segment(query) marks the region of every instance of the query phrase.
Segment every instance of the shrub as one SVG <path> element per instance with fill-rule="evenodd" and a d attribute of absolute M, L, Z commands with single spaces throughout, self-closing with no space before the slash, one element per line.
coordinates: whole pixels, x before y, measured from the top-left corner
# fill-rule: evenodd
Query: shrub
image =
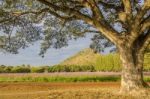
<path fill-rule="evenodd" d="M 13 68 L 13 66 L 8 66 L 4 68 L 4 73 L 11 73 Z"/>
<path fill-rule="evenodd" d="M 32 73 L 41 73 L 45 72 L 45 68 L 43 67 L 32 67 L 31 70 Z"/>
<path fill-rule="evenodd" d="M 15 67 L 13 67 L 11 71 L 11 72 L 16 73 L 30 73 L 31 72 L 30 68 L 19 66 Z"/>
<path fill-rule="evenodd" d="M 54 65 L 56 66 L 51 66 L 48 68 L 48 72 L 85 72 L 90 71 L 91 72 L 95 71 L 95 70 L 94 66 L 90 65 L 91 66 L 82 66 L 74 65 L 68 66 L 70 65 L 66 66 L 68 65 Z"/>

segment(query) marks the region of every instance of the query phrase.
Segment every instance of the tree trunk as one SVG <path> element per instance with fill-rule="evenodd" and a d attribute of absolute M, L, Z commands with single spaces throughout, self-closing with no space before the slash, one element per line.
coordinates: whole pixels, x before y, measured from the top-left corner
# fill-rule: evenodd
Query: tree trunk
<path fill-rule="evenodd" d="M 144 54 L 143 52 L 139 52 L 132 49 L 134 48 L 130 48 L 122 47 L 123 48 L 119 49 L 120 54 L 120 58 L 122 62 L 123 67 L 122 70 L 121 85 L 121 93 L 129 93 L 129 94 L 134 92 L 138 92 L 142 89 L 143 89 L 148 86 L 144 81 L 143 78 L 143 68 Z"/>

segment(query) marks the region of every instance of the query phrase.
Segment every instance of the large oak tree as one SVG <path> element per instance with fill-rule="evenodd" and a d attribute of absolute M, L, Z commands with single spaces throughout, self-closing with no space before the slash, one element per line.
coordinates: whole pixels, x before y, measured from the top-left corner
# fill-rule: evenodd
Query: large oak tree
<path fill-rule="evenodd" d="M 67 45 L 68 40 L 75 38 L 83 37 L 87 33 L 92 33 L 96 36 L 93 37 L 91 47 L 99 51 L 103 50 L 103 48 L 114 44 L 119 52 L 122 63 L 122 67 L 121 92 L 127 92 L 131 93 L 134 91 L 138 91 L 143 88 L 148 87 L 148 85 L 144 82 L 142 73 L 143 67 L 144 53 L 146 49 L 150 42 L 150 0 L 1 0 L 0 5 L 0 25 L 1 37 L 0 41 L 2 42 L 1 47 L 6 51 L 17 53 L 19 48 L 24 48 L 33 42 L 38 40 L 42 40 L 41 49 L 41 56 L 45 53 L 48 48 L 52 47 L 56 48 L 60 48 Z"/>

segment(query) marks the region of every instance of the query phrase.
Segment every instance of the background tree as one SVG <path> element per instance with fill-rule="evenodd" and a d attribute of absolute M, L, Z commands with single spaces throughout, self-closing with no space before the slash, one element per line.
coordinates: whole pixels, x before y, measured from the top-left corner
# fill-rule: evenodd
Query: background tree
<path fill-rule="evenodd" d="M 1 0 L 0 5 L 0 28 L 2 33 L 4 34 L 1 36 L 5 39 L 1 40 L 4 42 L 2 49 L 16 54 L 19 48 L 24 48 L 33 42 L 38 40 L 42 40 L 41 47 L 41 51 L 40 55 L 44 54 L 48 48 L 52 47 L 56 48 L 60 48 L 68 45 L 68 40 L 75 38 L 84 37 L 86 33 L 94 33 L 95 36 L 93 37 L 91 47 L 101 52 L 104 48 L 110 46 L 114 44 L 119 52 L 121 61 L 123 65 L 121 85 L 121 92 L 127 92 L 131 93 L 134 91 L 139 91 L 139 89 L 144 88 L 148 86 L 143 80 L 143 72 L 142 74 L 143 66 L 144 52 L 150 42 L 150 0 Z"/>

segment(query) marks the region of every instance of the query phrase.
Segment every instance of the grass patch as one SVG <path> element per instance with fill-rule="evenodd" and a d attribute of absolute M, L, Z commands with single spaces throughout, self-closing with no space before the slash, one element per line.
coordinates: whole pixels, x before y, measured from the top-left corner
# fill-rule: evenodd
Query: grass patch
<path fill-rule="evenodd" d="M 81 76 L 69 77 L 57 76 L 53 76 L 51 77 L 2 77 L 0 78 L 0 82 L 116 82 L 121 80 L 121 77 L 119 76 Z M 144 77 L 144 79 L 146 82 L 150 82 L 150 77 Z"/>
<path fill-rule="evenodd" d="M 88 76 L 72 77 L 66 77 L 57 76 L 53 77 L 2 77 L 0 78 L 0 82 L 111 82 L 120 81 L 120 77 L 118 76 L 108 76 L 104 77 L 94 76 Z"/>
<path fill-rule="evenodd" d="M 149 82 L 150 82 L 150 77 L 144 77 L 144 81 Z"/>

